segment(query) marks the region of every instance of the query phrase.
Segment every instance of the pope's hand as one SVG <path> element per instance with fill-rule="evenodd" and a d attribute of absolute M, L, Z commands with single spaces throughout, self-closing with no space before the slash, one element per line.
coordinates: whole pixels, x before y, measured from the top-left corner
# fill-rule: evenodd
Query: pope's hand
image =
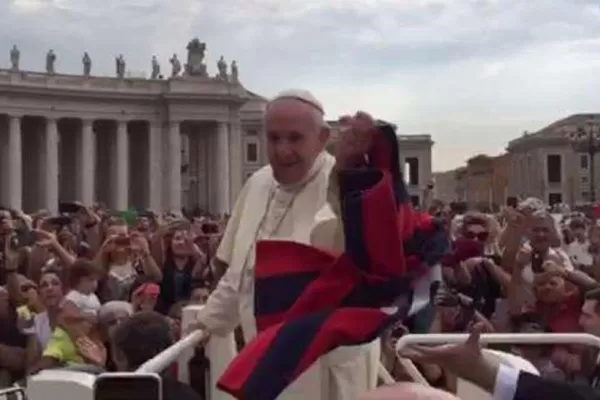
<path fill-rule="evenodd" d="M 207 342 L 210 337 L 208 330 L 206 326 L 206 325 L 201 322 L 196 320 L 186 327 L 185 331 L 183 332 L 182 337 L 187 336 L 197 331 L 201 331 L 204 333 L 204 337 L 202 339 L 197 345 L 198 348 L 202 348 Z"/>
<path fill-rule="evenodd" d="M 354 167 L 364 163 L 366 154 L 370 151 L 372 145 L 374 133 L 376 132 L 375 120 L 367 113 L 359 111 L 353 116 L 347 116 L 340 118 L 339 122 L 341 126 L 340 132 L 335 144 L 336 167 L 341 170 Z"/>

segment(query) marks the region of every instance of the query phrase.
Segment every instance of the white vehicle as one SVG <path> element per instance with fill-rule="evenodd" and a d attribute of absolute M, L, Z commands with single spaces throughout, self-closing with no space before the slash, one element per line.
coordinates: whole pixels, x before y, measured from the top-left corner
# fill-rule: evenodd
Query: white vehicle
<path fill-rule="evenodd" d="M 195 348 L 204 339 L 204 332 L 197 331 L 185 337 L 140 367 L 135 373 L 123 374 L 100 374 L 92 368 L 85 372 L 81 368 L 43 371 L 29 378 L 25 389 L 19 388 L 11 388 L 0 392 L 0 400 L 7 399 L 47 400 L 68 398 L 80 400 L 109 400 L 117 397 L 95 397 L 93 389 L 101 387 L 103 391 L 112 390 L 126 393 L 128 400 L 160 400 L 160 378 L 156 375 L 177 361 L 178 365 L 178 377 L 181 382 L 190 383 L 187 365 Z M 481 336 L 481 344 L 580 344 L 600 348 L 600 338 L 587 334 L 485 334 Z M 208 381 L 211 392 L 207 394 L 209 400 L 219 400 L 232 399 L 229 395 L 214 389 L 214 382 L 235 354 L 235 348 L 231 339 L 211 338 L 206 347 L 207 356 L 211 359 Z M 396 347 L 397 352 L 407 345 L 416 344 L 429 344 L 434 345 L 465 342 L 468 334 L 418 334 L 404 336 L 398 340 Z M 483 354 L 490 359 L 538 375 L 536 368 L 528 361 L 512 354 L 486 349 Z M 483 400 L 492 399 L 491 395 L 467 382 L 459 381 L 457 387 L 459 397 L 464 400 Z M 400 361 L 414 381 L 429 385 L 410 360 L 399 358 Z M 184 329 L 192 323 L 199 306 L 191 306 L 184 309 L 182 325 Z M 393 384 L 394 380 L 381 364 L 378 373 L 384 382 Z M 17 392 L 16 396 L 8 397 L 7 392 Z M 149 397 L 154 392 L 156 397 Z"/>

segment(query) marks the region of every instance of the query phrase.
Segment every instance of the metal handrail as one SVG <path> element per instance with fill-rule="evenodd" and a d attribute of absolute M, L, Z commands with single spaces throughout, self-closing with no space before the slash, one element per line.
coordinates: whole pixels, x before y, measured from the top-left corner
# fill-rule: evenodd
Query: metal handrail
<path fill-rule="evenodd" d="M 151 359 L 146 362 L 137 369 L 136 372 L 143 373 L 160 373 L 177 361 L 181 353 L 186 350 L 195 348 L 197 346 L 209 335 L 201 330 L 196 330 L 180 340 Z"/>
<path fill-rule="evenodd" d="M 0 398 L 8 398 L 8 395 L 20 393 L 21 397 L 22 400 L 26 400 L 27 399 L 25 391 L 25 388 L 20 386 L 11 386 L 13 387 L 3 388 L 5 389 L 0 389 Z"/>
<path fill-rule="evenodd" d="M 551 344 L 577 344 L 600 348 L 600 338 L 590 334 L 581 333 L 559 334 L 541 334 L 535 333 L 517 334 L 508 333 L 504 334 L 484 334 L 480 336 L 480 344 L 534 344 L 538 345 Z M 408 374 L 416 382 L 429 386 L 428 382 L 419 371 L 411 360 L 401 357 L 399 352 L 408 345 L 415 344 L 436 345 L 461 343 L 466 341 L 470 334 L 409 334 L 398 339 L 395 346 L 396 355 Z"/>

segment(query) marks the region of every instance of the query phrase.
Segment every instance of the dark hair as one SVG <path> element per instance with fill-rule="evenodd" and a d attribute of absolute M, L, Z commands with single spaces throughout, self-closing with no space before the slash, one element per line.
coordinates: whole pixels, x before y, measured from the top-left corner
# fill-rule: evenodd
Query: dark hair
<path fill-rule="evenodd" d="M 169 347 L 173 344 L 173 339 L 170 327 L 165 317 L 162 315 L 153 311 L 147 312 L 138 312 L 118 325 L 112 335 L 112 343 L 115 349 L 122 353 L 126 359 L 129 368 L 133 370 L 138 368 L 144 363 Z"/>
<path fill-rule="evenodd" d="M 584 220 L 580 218 L 574 218 L 570 221 L 569 226 L 569 228 L 573 230 L 576 229 L 584 229 L 586 228 L 586 224 Z"/>
<path fill-rule="evenodd" d="M 92 262 L 84 259 L 77 259 L 70 267 L 69 265 L 68 272 L 66 278 L 66 282 L 69 288 L 73 288 L 78 285 L 82 278 L 88 277 L 92 277 L 99 278 L 101 274 L 99 270 L 96 265 Z"/>

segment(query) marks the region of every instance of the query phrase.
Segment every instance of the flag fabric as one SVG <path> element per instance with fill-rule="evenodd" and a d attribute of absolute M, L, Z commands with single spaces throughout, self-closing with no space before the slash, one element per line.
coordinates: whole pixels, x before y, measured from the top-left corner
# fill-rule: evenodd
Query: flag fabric
<path fill-rule="evenodd" d="M 218 382 L 218 387 L 240 400 L 272 400 L 322 356 L 338 347 L 367 343 L 379 337 L 385 329 L 407 316 L 415 300 L 415 287 L 418 281 L 429 274 L 448 248 L 447 235 L 442 221 L 414 211 L 399 168 L 398 145 L 395 130 L 391 125 L 382 123 L 378 127 L 365 167 L 339 172 L 341 215 L 345 237 L 345 252 L 337 255 L 307 245 L 286 241 L 262 241 L 257 243 L 255 273 L 255 311 L 258 334 L 231 363 Z"/>

